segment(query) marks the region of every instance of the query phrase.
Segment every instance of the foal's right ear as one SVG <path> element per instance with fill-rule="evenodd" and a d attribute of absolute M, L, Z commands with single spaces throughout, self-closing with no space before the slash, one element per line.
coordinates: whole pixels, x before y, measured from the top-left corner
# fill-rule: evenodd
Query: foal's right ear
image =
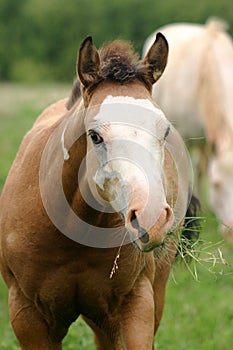
<path fill-rule="evenodd" d="M 100 58 L 97 50 L 93 44 L 92 38 L 93 37 L 89 36 L 84 39 L 84 40 L 81 45 L 78 56 L 77 65 L 77 72 L 79 76 L 79 78 L 84 87 L 87 88 L 90 84 L 94 83 L 99 79 L 100 63 Z"/>

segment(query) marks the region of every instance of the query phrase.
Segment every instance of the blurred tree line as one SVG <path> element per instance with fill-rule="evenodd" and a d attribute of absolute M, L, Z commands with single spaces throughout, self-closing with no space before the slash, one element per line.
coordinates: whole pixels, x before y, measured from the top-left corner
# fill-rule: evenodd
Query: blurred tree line
<path fill-rule="evenodd" d="M 95 45 L 99 47 L 103 42 L 119 38 L 126 39 L 132 41 L 136 49 L 140 52 L 147 36 L 160 26 L 168 23 L 185 21 L 190 22 L 204 23 L 209 16 L 217 16 L 227 21 L 229 25 L 229 31 L 232 35 L 233 29 L 232 2 L 228 0 L 198 0 L 194 2 L 187 0 L 68 0 L 64 1 L 58 0 L 0 0 L 0 80 L 7 80 L 32 82 L 44 80 L 71 81 L 75 73 L 75 66 L 77 50 L 82 40 L 89 34 L 93 36 Z"/>

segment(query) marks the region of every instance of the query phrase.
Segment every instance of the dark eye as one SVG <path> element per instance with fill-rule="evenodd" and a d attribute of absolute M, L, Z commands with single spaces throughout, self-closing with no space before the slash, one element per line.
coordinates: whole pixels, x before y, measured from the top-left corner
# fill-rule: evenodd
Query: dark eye
<path fill-rule="evenodd" d="M 103 142 L 103 138 L 96 132 L 92 130 L 91 131 L 90 129 L 89 134 L 91 138 L 93 143 L 95 144 L 99 144 Z"/>
<path fill-rule="evenodd" d="M 164 142 L 168 136 L 170 132 L 170 126 L 168 126 L 165 133 L 164 138 Z"/>

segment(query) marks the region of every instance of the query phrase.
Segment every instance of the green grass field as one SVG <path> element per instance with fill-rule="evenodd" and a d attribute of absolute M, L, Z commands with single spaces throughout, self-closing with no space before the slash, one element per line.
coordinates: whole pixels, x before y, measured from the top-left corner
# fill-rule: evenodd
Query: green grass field
<path fill-rule="evenodd" d="M 233 273 L 232 267 L 233 261 L 233 246 L 225 243 L 217 230 L 218 224 L 213 214 L 209 209 L 207 203 L 207 192 L 204 185 L 203 191 L 205 195 L 201 200 L 202 204 L 203 228 L 201 234 L 202 239 L 206 242 L 213 242 L 208 246 L 204 246 L 207 252 L 211 253 L 207 258 L 211 258 L 213 253 L 218 258 L 214 267 L 214 261 L 198 263 L 192 262 L 187 268 L 184 263 L 177 261 L 174 265 L 167 288 L 167 294 L 163 319 L 155 340 L 155 350 L 231 350 L 233 346 Z M 29 86 L 6 84 L 0 84 L 0 94 L 1 98 L 0 109 L 0 192 L 4 183 L 7 173 L 14 158 L 23 135 L 30 127 L 42 109 L 54 101 L 67 95 L 70 87 L 64 86 Z M 18 346 L 9 322 L 7 303 L 7 290 L 0 277 L 0 350 L 20 350 Z M 88 350 L 95 349 L 92 333 L 82 320 L 78 320 L 71 328 L 64 342 L 64 350 Z M 219 248 L 224 257 L 230 265 L 222 265 L 218 249 Z M 207 253 L 201 255 L 200 259 L 205 260 Z M 193 277 L 197 269 L 198 281 Z"/>

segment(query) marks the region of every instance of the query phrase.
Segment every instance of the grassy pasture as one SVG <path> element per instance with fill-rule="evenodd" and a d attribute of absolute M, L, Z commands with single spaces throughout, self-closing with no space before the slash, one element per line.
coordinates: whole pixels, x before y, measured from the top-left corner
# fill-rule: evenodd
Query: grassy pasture
<path fill-rule="evenodd" d="M 233 247 L 225 243 L 217 230 L 218 223 L 208 207 L 206 186 L 203 184 L 202 211 L 201 215 L 205 218 L 201 235 L 204 241 L 212 242 L 211 246 L 204 246 L 207 252 L 219 256 L 218 248 L 219 246 L 224 257 L 231 266 L 226 266 L 217 261 L 215 267 L 213 263 L 204 262 L 200 264 L 192 262 L 187 269 L 183 263 L 175 262 L 167 288 L 167 295 L 163 319 L 155 341 L 155 350 L 232 350 L 233 328 L 233 272 L 232 268 L 233 260 Z M 0 84 L 0 192 L 4 183 L 7 173 L 14 158 L 23 135 L 30 127 L 42 109 L 53 102 L 68 95 L 70 87 L 66 86 L 31 86 L 7 84 Z M 10 326 L 7 305 L 7 290 L 0 277 L 0 350 L 20 350 Z M 95 349 L 92 333 L 82 320 L 78 320 L 71 328 L 64 342 L 64 350 L 90 350 Z M 198 274 L 198 281 L 191 275 L 197 270 Z M 201 259 L 205 259 L 207 255 L 202 253 Z"/>

